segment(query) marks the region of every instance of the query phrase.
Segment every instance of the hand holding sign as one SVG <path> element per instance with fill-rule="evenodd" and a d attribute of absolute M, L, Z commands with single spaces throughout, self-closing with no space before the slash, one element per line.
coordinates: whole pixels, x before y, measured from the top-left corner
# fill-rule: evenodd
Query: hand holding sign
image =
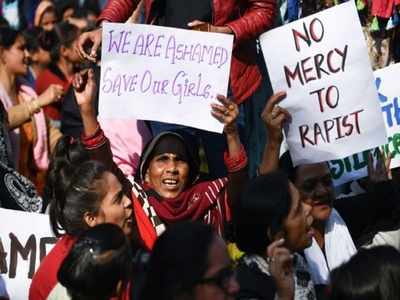
<path fill-rule="evenodd" d="M 227 135 L 234 132 L 237 133 L 236 121 L 239 114 L 239 110 L 237 104 L 222 95 L 217 95 L 218 100 L 222 105 L 214 103 L 210 104 L 212 109 L 211 114 L 219 121 L 224 124 L 224 131 Z"/>
<path fill-rule="evenodd" d="M 283 132 L 282 134 L 283 127 L 285 122 L 290 121 L 291 117 L 290 113 L 285 109 L 279 106 L 278 103 L 282 101 L 286 96 L 285 92 L 281 91 L 271 96 L 266 105 L 263 111 L 261 116 L 267 128 L 268 139 L 269 143 L 273 143 L 280 146 L 282 142 L 283 138 Z"/>
<path fill-rule="evenodd" d="M 76 48 L 76 50 L 82 60 L 85 59 L 89 60 L 93 62 L 96 62 L 97 56 L 97 51 L 101 43 L 102 39 L 102 29 L 100 28 L 88 32 L 82 33 L 79 38 Z M 88 49 L 88 44 L 90 47 L 90 49 Z"/>
<path fill-rule="evenodd" d="M 231 34 L 233 33 L 229 26 L 216 26 L 212 25 L 212 24 L 197 20 L 195 20 L 187 24 L 190 29 L 196 30 L 210 32 L 222 33 Z"/>

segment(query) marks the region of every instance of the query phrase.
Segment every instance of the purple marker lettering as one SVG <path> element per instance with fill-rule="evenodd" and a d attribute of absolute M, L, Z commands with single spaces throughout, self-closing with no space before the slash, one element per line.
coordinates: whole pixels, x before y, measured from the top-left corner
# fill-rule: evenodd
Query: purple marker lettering
<path fill-rule="evenodd" d="M 154 51 L 154 57 L 159 57 L 161 56 L 161 52 L 160 51 L 162 47 L 161 40 L 164 39 L 164 35 L 159 35 L 157 38 L 157 39 Z"/>
<path fill-rule="evenodd" d="M 173 64 L 175 63 L 176 48 L 176 44 L 175 37 L 172 35 L 171 35 L 167 43 L 166 51 L 165 56 L 166 59 L 170 59 L 172 65 Z"/>
<path fill-rule="evenodd" d="M 181 103 L 183 94 L 183 87 L 181 83 L 179 83 L 179 81 L 181 78 L 186 76 L 186 73 L 183 71 L 179 71 L 176 75 L 172 83 L 172 94 L 179 97 L 179 103 Z"/>
<path fill-rule="evenodd" d="M 222 58 L 222 54 L 221 47 L 216 47 L 214 53 L 213 61 L 212 64 L 218 64 L 220 59 L 221 56 Z"/>
<path fill-rule="evenodd" d="M 113 93 L 117 93 L 118 96 L 122 95 L 121 94 L 121 76 L 118 74 L 117 74 L 114 80 L 113 85 Z"/>
<path fill-rule="evenodd" d="M 128 53 L 129 51 L 128 46 L 130 45 L 130 41 L 126 39 L 128 38 L 127 37 L 131 34 L 131 31 L 126 31 L 128 32 L 125 32 L 123 40 L 122 48 L 121 52 L 124 53 Z"/>
<path fill-rule="evenodd" d="M 154 41 L 154 35 L 151 33 L 149 33 L 146 38 L 146 44 L 145 46 L 144 55 L 151 57 L 152 57 L 151 51 L 150 48 L 151 45 Z"/>
<path fill-rule="evenodd" d="M 103 79 L 104 77 L 102 89 L 104 93 L 110 93 L 112 89 L 112 80 L 108 78 L 108 73 L 113 70 L 112 69 L 111 67 L 107 67 L 103 74 Z"/>
<path fill-rule="evenodd" d="M 152 80 L 152 75 L 150 71 L 148 70 L 146 70 L 143 75 L 140 85 L 140 90 L 142 93 L 146 93 L 151 88 Z"/>
<path fill-rule="evenodd" d="M 132 80 L 130 81 L 129 90 L 130 92 L 134 92 L 136 89 L 138 75 L 136 74 L 132 76 Z"/>
<path fill-rule="evenodd" d="M 228 53 L 227 49 L 223 48 L 221 48 L 221 58 L 219 63 L 218 68 L 222 67 L 227 61 L 228 59 Z"/>
<path fill-rule="evenodd" d="M 119 53 L 120 48 L 123 35 L 125 31 L 121 31 L 119 37 L 119 39 L 114 39 L 114 38 L 113 34 L 114 30 L 110 30 L 109 33 L 109 41 L 108 52 L 112 52 L 114 47 L 115 49 L 113 50 L 117 53 Z"/>
<path fill-rule="evenodd" d="M 199 43 L 195 45 L 193 51 L 191 58 L 191 61 L 197 61 L 195 62 L 200 63 L 201 57 L 201 43 L 200 45 Z"/>
<path fill-rule="evenodd" d="M 141 35 L 138 35 L 133 52 L 133 54 L 143 55 L 144 43 L 145 43 L 143 34 L 139 34 Z"/>

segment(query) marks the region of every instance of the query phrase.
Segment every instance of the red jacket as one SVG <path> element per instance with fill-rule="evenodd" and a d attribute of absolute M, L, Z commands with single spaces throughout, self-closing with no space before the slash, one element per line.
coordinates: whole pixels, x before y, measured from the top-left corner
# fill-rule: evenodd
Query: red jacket
<path fill-rule="evenodd" d="M 272 26 L 275 18 L 276 0 L 212 0 L 213 16 L 212 24 L 216 26 L 229 26 L 235 34 L 235 43 L 232 58 L 230 78 L 230 85 L 237 102 L 241 103 L 253 94 L 260 84 L 262 78 L 256 62 L 256 48 L 253 40 Z M 110 0 L 100 16 L 98 21 L 123 22 L 129 18 L 139 2 L 138 0 Z M 153 7 L 154 0 L 144 0 L 145 15 L 146 23 L 150 24 L 154 22 L 155 17 Z"/>

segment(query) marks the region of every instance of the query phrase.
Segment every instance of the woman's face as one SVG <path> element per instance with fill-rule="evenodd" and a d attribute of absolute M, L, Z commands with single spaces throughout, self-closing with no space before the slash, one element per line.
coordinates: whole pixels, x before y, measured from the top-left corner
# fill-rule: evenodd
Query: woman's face
<path fill-rule="evenodd" d="M 296 179 L 295 183 L 297 188 L 305 195 L 305 199 L 312 207 L 311 213 L 314 219 L 314 222 L 325 222 L 329 217 L 331 213 L 334 199 L 334 193 L 331 175 L 327 163 L 314 163 L 316 164 L 302 165 L 298 167 Z"/>
<path fill-rule="evenodd" d="M 38 51 L 32 52 L 30 53 L 31 61 L 32 64 L 41 66 L 43 68 L 47 66 L 51 61 L 50 53 L 42 48 L 40 47 L 36 50 Z"/>
<path fill-rule="evenodd" d="M 122 186 L 116 177 L 110 172 L 106 172 L 103 177 L 104 188 L 107 192 L 102 200 L 98 214 L 94 217 L 95 221 L 93 225 L 104 223 L 111 223 L 119 226 L 123 230 L 125 234 L 129 236 L 132 231 L 133 213 L 132 202 L 123 192 Z"/>
<path fill-rule="evenodd" d="M 202 283 L 197 284 L 194 291 L 194 300 L 206 300 L 210 299 L 217 300 L 233 300 L 238 292 L 240 287 L 232 270 L 232 265 L 228 255 L 226 245 L 222 238 L 217 235 L 215 235 L 208 254 L 208 268 L 204 275 Z"/>
<path fill-rule="evenodd" d="M 57 18 L 55 13 L 54 10 L 47 10 L 43 15 L 40 22 L 40 26 L 46 31 L 51 31 L 54 27 L 57 21 Z"/>
<path fill-rule="evenodd" d="M 291 182 L 289 186 L 291 198 L 291 204 L 290 208 L 289 213 L 283 224 L 284 235 L 286 247 L 292 251 L 297 252 L 302 250 L 310 246 L 312 241 L 313 234 L 313 230 L 311 226 L 313 221 L 313 217 L 311 215 L 311 206 L 302 199 L 301 194 Z"/>
<path fill-rule="evenodd" d="M 145 175 L 145 182 L 161 196 L 167 198 L 174 198 L 180 194 L 185 189 L 189 175 L 189 164 L 176 154 L 170 153 L 164 153 L 156 156 L 151 160 Z"/>
<path fill-rule="evenodd" d="M 2 64 L 5 66 L 8 73 L 17 76 L 26 75 L 28 71 L 28 60 L 29 54 L 26 49 L 26 45 L 25 40 L 21 34 L 16 39 L 13 45 L 8 49 L 4 49 L 1 53 Z"/>
<path fill-rule="evenodd" d="M 69 47 L 66 47 L 62 46 L 62 50 L 61 53 L 64 58 L 71 63 L 76 64 L 80 62 L 81 62 L 81 60 L 76 49 L 77 49 L 78 40 L 79 34 L 77 37 Z"/>

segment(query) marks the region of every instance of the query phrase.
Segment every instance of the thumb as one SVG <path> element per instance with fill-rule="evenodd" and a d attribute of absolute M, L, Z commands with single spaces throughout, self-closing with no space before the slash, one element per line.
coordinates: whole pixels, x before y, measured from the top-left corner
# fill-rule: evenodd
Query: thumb
<path fill-rule="evenodd" d="M 197 20 L 196 20 L 189 22 L 187 25 L 190 27 L 194 27 L 199 25 L 204 24 L 204 22 Z"/>
<path fill-rule="evenodd" d="M 97 54 L 97 51 L 101 42 L 102 34 L 100 31 L 99 36 L 95 35 L 97 36 L 93 39 L 93 44 L 91 50 L 90 56 L 94 58 L 96 58 Z"/>

